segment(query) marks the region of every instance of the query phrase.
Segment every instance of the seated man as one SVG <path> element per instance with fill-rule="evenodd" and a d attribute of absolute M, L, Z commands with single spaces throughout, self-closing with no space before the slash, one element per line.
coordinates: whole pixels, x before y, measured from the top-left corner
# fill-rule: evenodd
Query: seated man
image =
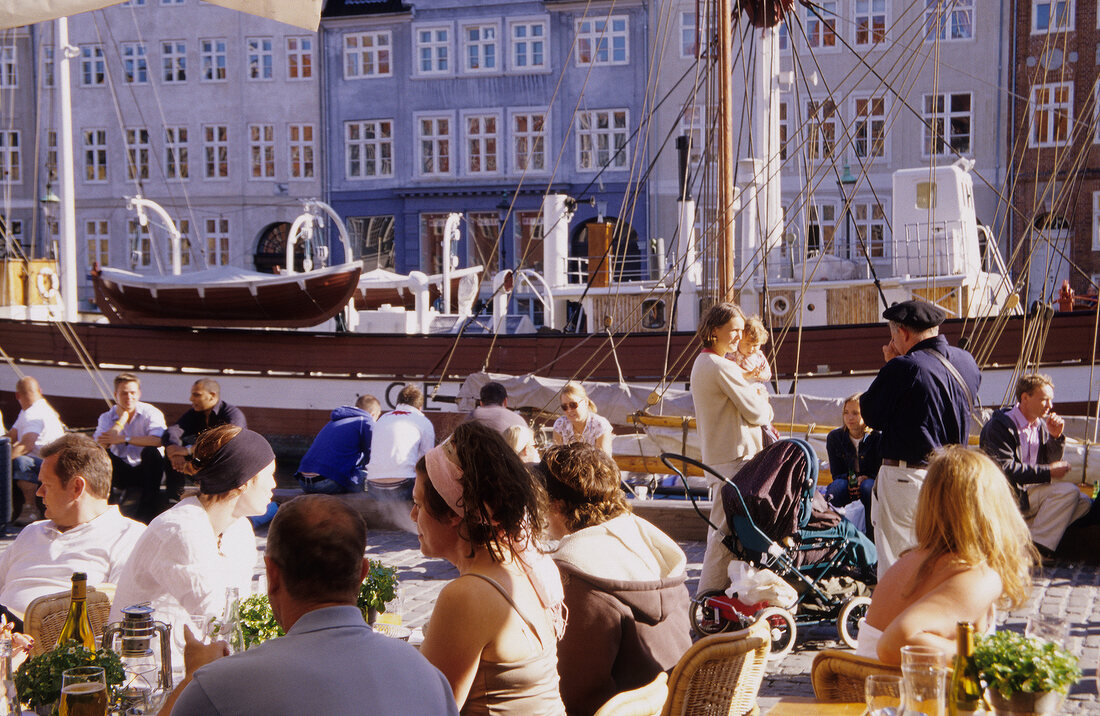
<path fill-rule="evenodd" d="M 398 404 L 394 410 L 381 416 L 375 423 L 370 462 L 368 466 L 367 491 L 373 498 L 411 501 L 416 462 L 434 446 L 435 440 L 434 426 L 421 411 L 424 404 L 424 394 L 416 385 L 408 384 L 398 394 Z"/>
<path fill-rule="evenodd" d="M 33 520 L 38 513 L 34 496 L 39 484 L 38 475 L 42 460 L 40 453 L 41 448 L 64 435 L 65 429 L 57 413 L 44 398 L 38 381 L 34 377 L 26 376 L 17 381 L 15 394 L 21 410 L 7 436 L 11 440 L 12 476 L 20 492 L 13 494 L 13 522 L 25 524 Z M 24 507 L 28 515 L 21 519 L 19 513 L 19 507 Z"/>
<path fill-rule="evenodd" d="M 331 413 L 330 420 L 317 435 L 301 462 L 296 476 L 305 493 L 333 494 L 363 491 L 366 466 L 370 459 L 372 436 L 375 421 L 371 413 L 372 407 L 380 412 L 380 403 L 371 394 L 358 397 L 355 407 L 345 406 L 336 409 Z"/>
<path fill-rule="evenodd" d="M 178 502 L 191 470 L 186 460 L 198 436 L 210 428 L 230 423 L 246 429 L 247 422 L 242 411 L 220 399 L 220 386 L 214 379 L 202 378 L 193 383 L 190 395 L 191 409 L 187 411 L 171 426 L 167 429 L 162 437 L 166 457 L 170 464 L 166 470 L 165 483 L 168 503 Z"/>
<path fill-rule="evenodd" d="M 470 413 L 467 419 L 480 422 L 501 433 L 511 426 L 527 427 L 527 422 L 522 416 L 507 408 L 507 392 L 504 386 L 497 382 L 490 382 L 481 387 L 478 406 Z"/>
<path fill-rule="evenodd" d="M 88 574 L 88 585 L 116 584 L 134 545 L 144 530 L 144 525 L 122 516 L 117 506 L 107 504 L 111 483 L 111 464 L 105 450 L 88 437 L 80 434 L 67 434 L 41 449 L 43 460 L 38 491 L 46 506 L 46 519 L 32 524 L 23 529 L 10 547 L 0 555 L 0 604 L 20 619 L 27 607 L 35 598 L 70 589 L 73 571 Z"/>
<path fill-rule="evenodd" d="M 1083 494 L 1075 483 L 1061 480 L 1069 471 L 1069 464 L 1062 459 L 1065 441 L 1063 419 L 1053 412 L 1054 389 L 1051 379 L 1046 375 L 1030 374 L 1019 378 L 1016 387 L 1017 404 L 1011 408 L 995 411 L 981 431 L 980 446 L 1001 468 L 1016 493 L 1020 508 L 1035 543 L 1044 557 L 1052 556 L 1068 526 L 1089 511 L 1091 500 Z"/>
<path fill-rule="evenodd" d="M 359 586 L 368 572 L 366 524 L 358 513 L 337 498 L 325 495 L 304 495 L 284 504 L 272 521 L 266 550 L 267 590 L 274 617 L 288 634 L 224 659 L 225 642 L 203 646 L 188 632 L 185 653 L 186 677 L 161 710 L 161 715 L 323 714 L 327 716 L 430 714 L 458 714 L 448 680 L 410 645 L 372 631 L 356 604 Z"/>
<path fill-rule="evenodd" d="M 93 438 L 106 449 L 112 465 L 112 488 L 121 493 L 121 508 L 126 516 L 137 519 L 147 524 L 157 515 L 159 490 L 164 471 L 164 461 L 161 451 L 162 437 L 167 427 L 163 413 L 150 404 L 141 401 L 140 379 L 132 373 L 121 373 L 114 379 L 116 405 L 100 415 Z"/>

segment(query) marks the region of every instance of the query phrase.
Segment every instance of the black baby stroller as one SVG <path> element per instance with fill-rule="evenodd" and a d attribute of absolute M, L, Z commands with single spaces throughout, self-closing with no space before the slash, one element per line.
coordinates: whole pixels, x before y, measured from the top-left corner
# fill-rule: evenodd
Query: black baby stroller
<path fill-rule="evenodd" d="M 841 641 L 855 648 L 859 622 L 870 604 L 868 583 L 873 583 L 877 560 L 874 545 L 850 523 L 844 520 L 817 494 L 818 460 L 811 446 L 801 439 L 782 439 L 765 448 L 741 468 L 732 481 L 702 463 L 681 455 L 666 453 L 660 459 L 679 476 L 686 487 L 686 466 L 691 465 L 724 482 L 721 492 L 730 533 L 722 542 L 738 560 L 775 572 L 798 593 L 797 601 L 787 609 L 760 603 L 748 604 L 719 590 L 700 594 L 693 599 L 691 619 L 697 633 L 707 634 L 744 628 L 759 618 L 767 618 L 772 627 L 772 652 L 782 654 L 794 647 L 798 625 L 809 626 L 835 622 Z M 696 511 L 714 528 L 692 496 Z"/>

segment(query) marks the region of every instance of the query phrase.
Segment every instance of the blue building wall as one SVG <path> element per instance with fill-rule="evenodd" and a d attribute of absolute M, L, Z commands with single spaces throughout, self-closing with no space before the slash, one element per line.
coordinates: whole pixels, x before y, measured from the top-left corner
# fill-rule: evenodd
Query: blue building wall
<path fill-rule="evenodd" d="M 593 3 L 586 12 L 583 4 L 539 1 L 513 2 L 440 0 L 406 3 L 406 9 L 382 12 L 361 11 L 371 5 L 330 3 L 322 26 L 327 200 L 344 217 L 394 216 L 395 271 L 432 270 L 424 261 L 420 218 L 423 213 L 472 212 L 499 215 L 501 206 L 514 204 L 514 211 L 538 211 L 547 192 L 565 192 L 580 202 L 571 229 L 593 218 L 605 207 L 607 216 L 627 221 L 643 243 L 648 236 L 646 190 L 634 181 L 646 168 L 643 144 L 634 133 L 642 121 L 649 49 L 644 5 L 634 3 Z M 579 170 L 575 111 L 625 110 L 629 155 L 621 168 Z M 347 122 L 392 121 L 392 174 L 358 179 L 348 176 Z M 610 11 L 618 30 L 626 27 L 626 63 L 603 65 L 578 65 L 574 40 L 578 21 L 598 23 L 607 19 Z M 548 109 L 544 171 L 522 173 L 513 162 L 512 113 L 526 109 Z M 451 173 L 443 178 L 422 176 L 417 124 L 423 114 L 447 113 L 451 121 Z M 484 110 L 498 113 L 499 172 L 487 176 L 469 172 L 465 115 Z M 366 32 L 389 33 L 390 76 L 353 79 L 346 76 L 345 37 Z M 515 68 L 511 51 L 511 22 L 545 21 L 545 67 L 535 70 Z M 476 74 L 466 69 L 463 40 L 469 22 L 493 24 L 496 35 L 496 69 Z M 450 72 L 437 75 L 420 74 L 417 33 L 439 28 L 449 28 Z M 500 266 L 516 267 L 518 247 L 513 242 L 514 214 L 507 215 Z M 461 266 L 472 264 L 470 226 L 464 224 L 459 252 Z M 609 57 L 622 50 L 622 44 L 608 47 Z"/>

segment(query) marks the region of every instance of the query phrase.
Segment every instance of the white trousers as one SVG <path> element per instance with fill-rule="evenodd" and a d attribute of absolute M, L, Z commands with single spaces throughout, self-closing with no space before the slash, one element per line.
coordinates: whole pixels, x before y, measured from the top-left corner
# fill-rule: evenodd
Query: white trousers
<path fill-rule="evenodd" d="M 724 590 L 728 588 L 730 582 L 728 573 L 729 565 L 733 559 L 733 555 L 722 542 L 723 538 L 729 534 L 725 511 L 721 496 L 721 487 L 724 483 L 709 477 L 712 506 L 709 518 L 712 524 L 717 526 L 718 530 L 708 529 L 707 540 L 699 581 L 696 592 L 697 596 L 707 591 Z M 740 469 L 744 461 L 739 460 L 733 462 L 711 465 L 714 471 L 731 478 Z"/>
<path fill-rule="evenodd" d="M 1030 508 L 1024 515 L 1034 542 L 1052 551 L 1056 549 L 1067 527 L 1074 521 L 1085 515 L 1091 507 L 1091 500 L 1083 494 L 1075 483 L 1059 481 L 1049 483 L 1026 485 Z"/>
<path fill-rule="evenodd" d="M 880 580 L 902 552 L 916 545 L 914 530 L 917 499 L 927 473 L 925 468 L 893 466 L 883 464 L 878 473 L 871 505 L 871 520 L 874 527 L 875 544 L 878 555 L 878 576 Z"/>

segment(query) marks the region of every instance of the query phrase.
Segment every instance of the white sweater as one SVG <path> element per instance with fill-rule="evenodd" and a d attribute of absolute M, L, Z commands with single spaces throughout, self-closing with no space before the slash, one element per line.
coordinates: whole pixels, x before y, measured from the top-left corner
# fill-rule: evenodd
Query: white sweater
<path fill-rule="evenodd" d="M 743 370 L 734 362 L 712 352 L 704 351 L 695 359 L 690 378 L 691 392 L 696 412 L 697 428 L 701 443 L 702 462 L 709 465 L 719 465 L 751 457 L 763 447 L 760 427 L 773 421 L 773 412 L 766 394 L 762 389 L 746 380 Z"/>

